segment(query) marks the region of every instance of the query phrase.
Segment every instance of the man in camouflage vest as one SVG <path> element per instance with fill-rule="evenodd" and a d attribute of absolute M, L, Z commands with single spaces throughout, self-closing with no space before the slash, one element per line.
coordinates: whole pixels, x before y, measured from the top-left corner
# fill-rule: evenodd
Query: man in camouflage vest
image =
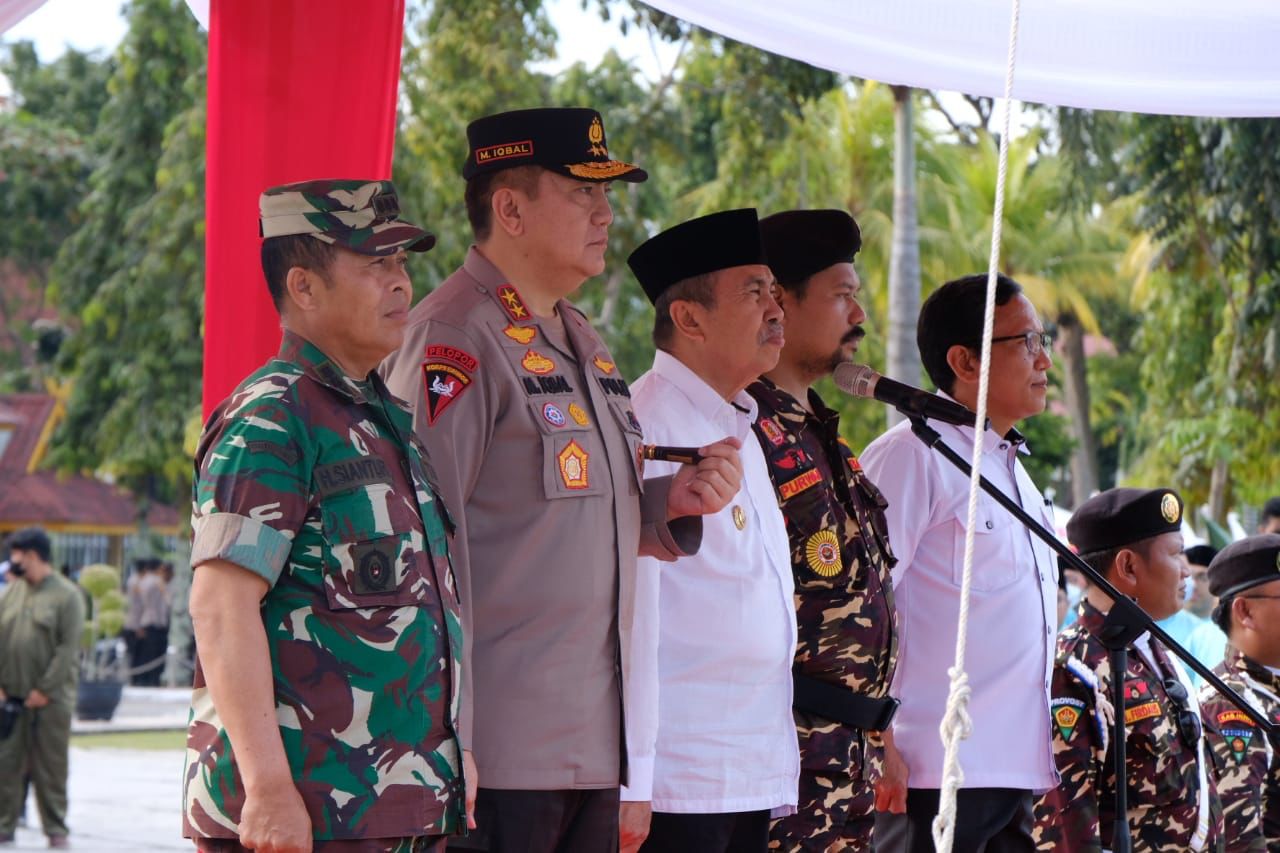
<path fill-rule="evenodd" d="M 1186 672 L 1159 641 L 1144 633 L 1128 647 L 1123 708 L 1112 708 L 1112 675 L 1109 653 L 1098 638 L 1112 600 L 1097 587 L 1091 585 L 1079 607 L 1079 622 L 1059 634 L 1051 691 L 1054 754 L 1062 784 L 1038 798 L 1035 808 L 1037 850 L 1059 853 L 1096 853 L 1110 845 L 1115 823 L 1115 772 L 1109 745 L 1113 715 L 1120 713 L 1125 730 L 1128 820 L 1134 853 L 1180 853 L 1223 850 L 1222 812 L 1201 723 L 1200 710 Z M 1189 573 L 1182 557 L 1182 501 L 1173 490 L 1118 488 L 1095 495 L 1076 509 L 1066 529 L 1071 543 L 1119 592 L 1134 599 L 1153 619 L 1168 618 L 1181 606 L 1183 584 Z"/>
<path fill-rule="evenodd" d="M 278 356 L 249 376 L 215 409 L 206 425 L 195 457 L 191 613 L 198 651 L 186 761 L 184 830 L 201 851 L 415 851 L 444 849 L 443 837 L 461 830 L 464 819 L 463 759 L 456 735 L 462 643 L 458 601 L 446 547 L 449 517 L 434 491 L 407 406 L 389 394 L 374 369 L 401 341 L 411 298 L 405 252 L 430 250 L 435 237 L 398 218 L 398 199 L 390 181 L 327 180 L 270 188 L 260 198 L 263 270 L 285 331 Z"/>
<path fill-rule="evenodd" d="M 860 247 L 859 228 L 851 216 L 840 210 L 798 210 L 775 214 L 759 222 L 765 253 L 780 287 L 779 298 L 789 330 L 777 367 L 747 389 L 760 406 L 753 429 L 764 452 L 786 523 L 790 542 L 798 624 L 794 709 L 802 756 L 798 812 L 772 822 L 770 850 L 871 850 L 875 800 L 870 773 L 881 759 L 879 737 L 897 704 L 888 696 L 896 654 L 896 630 L 890 573 L 893 563 L 883 511 L 886 504 L 839 433 L 839 418 L 810 386 L 856 353 L 866 316 L 857 299 L 862 286 L 851 262 Z"/>
<path fill-rule="evenodd" d="M 1211 561 L 1208 572 L 1210 593 L 1220 599 L 1212 617 L 1231 642 L 1226 660 L 1214 670 L 1256 710 L 1274 723 L 1280 723 L 1280 586 L 1280 534 L 1260 534 L 1229 545 Z M 1206 683 L 1200 695 L 1208 739 L 1221 769 L 1219 788 L 1225 820 L 1226 853 L 1258 853 L 1280 849 L 1280 760 L 1275 747 L 1249 716 Z"/>

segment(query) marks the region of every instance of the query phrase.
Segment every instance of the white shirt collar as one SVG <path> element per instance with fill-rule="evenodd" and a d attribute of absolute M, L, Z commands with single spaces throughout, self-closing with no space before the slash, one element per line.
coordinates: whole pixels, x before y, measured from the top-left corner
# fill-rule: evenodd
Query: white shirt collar
<path fill-rule="evenodd" d="M 727 401 L 701 377 L 673 355 L 662 350 L 656 350 L 652 371 L 664 378 L 681 391 L 690 401 L 698 412 L 711 421 L 726 416 L 736 418 L 745 416 L 749 422 L 755 422 L 759 410 L 756 401 L 744 391 L 739 391 L 731 401 Z"/>
<path fill-rule="evenodd" d="M 1015 429 L 1010 432 L 1017 436 L 1015 441 L 1008 436 L 1002 436 L 989 427 L 984 433 L 984 452 L 989 453 L 1007 451 L 1011 443 L 1019 454 L 1030 455 L 1030 451 L 1024 438 Z M 968 438 L 973 435 L 973 426 L 948 425 L 960 431 Z M 949 401 L 962 405 L 961 403 L 945 391 L 939 390 L 935 394 Z"/>

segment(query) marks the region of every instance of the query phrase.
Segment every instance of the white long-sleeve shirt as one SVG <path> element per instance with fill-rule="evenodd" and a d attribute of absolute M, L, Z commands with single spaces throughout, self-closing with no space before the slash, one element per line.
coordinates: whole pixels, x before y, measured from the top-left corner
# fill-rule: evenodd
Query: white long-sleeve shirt
<path fill-rule="evenodd" d="M 677 813 L 718 813 L 770 809 L 775 815 L 793 812 L 797 799 L 799 765 L 798 742 L 792 714 L 792 662 L 797 637 L 788 538 L 762 452 L 750 432 L 757 404 L 743 392 L 730 404 L 679 360 L 659 350 L 651 369 L 632 386 L 632 402 L 648 443 L 698 447 L 731 435 L 742 439 L 743 482 L 740 491 L 722 512 L 704 517 L 702 543 L 697 555 L 666 564 L 650 558 L 639 559 L 636 610 L 629 668 L 631 691 L 625 708 L 631 785 L 623 789 L 623 800 L 651 800 L 654 811 Z"/>
<path fill-rule="evenodd" d="M 959 744 L 965 788 L 998 787 L 1043 791 L 1059 784 L 1052 752 L 1049 695 L 1056 629 L 1056 565 L 1051 550 L 985 493 L 980 493 L 976 526 L 965 666 L 972 691 L 968 709 L 973 723 L 973 735 Z M 863 467 L 885 495 L 891 546 L 899 561 L 892 574 L 900 623 L 899 659 L 891 694 L 902 701 L 893 725 L 895 741 L 908 767 L 910 788 L 941 788 L 944 753 L 939 733 L 949 688 L 948 668 L 954 663 L 969 491 L 969 478 L 911 433 L 909 422 L 901 422 L 873 441 L 859 458 Z M 1052 518 L 1042 496 L 1016 457 L 1026 446 L 986 430 L 981 473 L 1033 517 L 1052 530 Z M 973 429 L 932 422 L 942 439 L 967 462 L 972 458 Z"/>

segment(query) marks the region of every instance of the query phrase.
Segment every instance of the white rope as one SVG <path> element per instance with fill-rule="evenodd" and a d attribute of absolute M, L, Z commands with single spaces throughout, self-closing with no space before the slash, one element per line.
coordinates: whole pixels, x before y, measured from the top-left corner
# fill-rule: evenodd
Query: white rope
<path fill-rule="evenodd" d="M 971 692 L 964 666 L 966 649 L 974 542 L 984 437 L 980 426 L 986 421 L 992 332 L 994 321 L 995 296 L 1001 246 L 1003 213 L 1011 119 L 1011 104 L 1021 0 L 1012 0 L 1012 5 L 1003 106 L 1003 116 L 984 315 L 979 386 L 977 400 L 962 578 L 954 665 L 948 669 L 950 685 L 946 709 L 939 727 L 944 753 L 939 809 L 931 828 L 937 853 L 951 853 L 956 819 L 956 795 L 965 778 L 959 760 L 959 742 L 972 734 L 972 722 L 968 712 L 968 703 Z"/>

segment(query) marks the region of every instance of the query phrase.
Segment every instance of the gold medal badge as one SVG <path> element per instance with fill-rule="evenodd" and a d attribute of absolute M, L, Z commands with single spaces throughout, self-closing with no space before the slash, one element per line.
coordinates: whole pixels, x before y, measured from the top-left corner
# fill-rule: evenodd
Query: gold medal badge
<path fill-rule="evenodd" d="M 732 509 L 732 517 L 736 528 L 741 531 L 745 529 L 747 521 L 745 512 L 740 505 L 734 505 Z"/>
<path fill-rule="evenodd" d="M 810 536 L 805 546 L 806 560 L 811 570 L 820 577 L 829 578 L 839 575 L 843 570 L 842 558 L 839 545 L 839 540 L 835 533 L 827 528 Z"/>
<path fill-rule="evenodd" d="M 1161 512 L 1164 519 L 1171 524 L 1177 523 L 1180 518 L 1180 509 L 1178 499 L 1171 493 L 1166 493 L 1161 500 Z"/>

